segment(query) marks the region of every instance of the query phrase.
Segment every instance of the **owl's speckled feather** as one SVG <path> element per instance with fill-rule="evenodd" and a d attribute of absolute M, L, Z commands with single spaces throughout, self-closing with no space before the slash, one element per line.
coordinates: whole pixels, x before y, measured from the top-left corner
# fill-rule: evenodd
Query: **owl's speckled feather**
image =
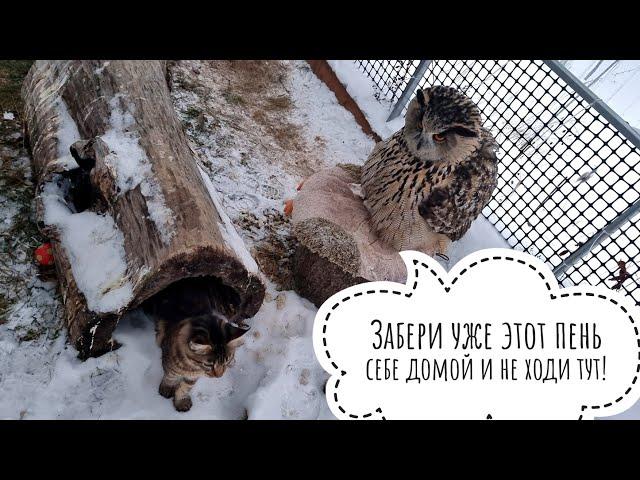
<path fill-rule="evenodd" d="M 478 108 L 468 97 L 453 88 L 438 86 L 419 91 L 410 104 L 405 119 L 405 126 L 386 141 L 378 143 L 364 165 L 362 173 L 362 183 L 365 204 L 381 239 L 399 251 L 412 249 L 435 253 L 445 253 L 447 241 L 455 241 L 462 237 L 490 199 L 497 182 L 497 162 L 495 141 L 489 131 L 483 128 Z"/>

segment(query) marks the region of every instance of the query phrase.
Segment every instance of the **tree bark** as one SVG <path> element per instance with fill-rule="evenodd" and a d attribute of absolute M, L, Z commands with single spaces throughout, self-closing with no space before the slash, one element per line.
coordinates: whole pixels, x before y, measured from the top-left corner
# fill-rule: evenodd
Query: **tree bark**
<path fill-rule="evenodd" d="M 353 164 L 341 164 L 334 167 L 321 170 L 306 179 L 292 202 L 292 216 L 293 230 L 298 243 L 294 260 L 294 282 L 296 291 L 319 307 L 328 298 L 342 289 L 368 281 L 392 281 L 402 283 L 406 282 L 406 268 L 399 253 L 380 241 L 370 221 L 370 217 L 360 194 L 361 167 Z"/>
<path fill-rule="evenodd" d="M 171 101 L 164 61 L 37 61 L 30 71 L 23 86 L 27 135 L 31 148 L 34 173 L 38 182 L 36 202 L 39 228 L 52 242 L 70 339 L 78 349 L 80 358 L 99 355 L 115 347 L 111 334 L 124 312 L 140 305 L 174 282 L 191 277 L 210 277 L 235 291 L 239 303 L 234 306 L 242 319 L 253 316 L 260 307 L 264 296 L 264 287 L 255 264 L 213 195 L 197 163 Z M 91 310 L 72 270 L 72 257 L 56 225 L 47 224 L 47 207 L 43 201 L 43 193 L 49 184 L 62 178 L 71 183 L 71 198 L 66 197 L 67 207 L 75 213 L 83 209 L 111 217 L 122 234 L 126 261 L 126 280 L 132 284 L 132 296 L 125 304 L 111 312 Z M 124 169 L 137 165 L 128 153 L 143 152 L 145 172 L 131 172 L 132 178 L 143 175 L 143 181 L 129 189 L 123 187 Z M 130 150 L 114 149 L 113 132 L 126 140 Z M 74 138 L 70 148 L 64 146 L 69 142 L 69 121 L 76 124 L 78 138 Z"/>

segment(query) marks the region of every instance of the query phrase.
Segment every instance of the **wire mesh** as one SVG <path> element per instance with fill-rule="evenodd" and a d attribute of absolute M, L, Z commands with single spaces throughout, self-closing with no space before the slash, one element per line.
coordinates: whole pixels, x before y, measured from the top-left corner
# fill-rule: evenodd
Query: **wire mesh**
<path fill-rule="evenodd" d="M 419 84 L 421 88 L 441 84 L 456 87 L 473 99 L 482 113 L 485 127 L 490 130 L 498 142 L 499 171 L 498 185 L 491 200 L 483 212 L 512 248 L 525 251 L 545 261 L 553 269 L 640 198 L 640 151 L 587 101 L 542 61 L 434 60 Z M 594 247 L 558 279 L 563 286 L 585 282 L 595 285 L 603 283 L 613 288 L 617 282 L 610 279 L 619 273 L 619 261 L 624 262 L 629 276 L 619 287 L 640 305 L 639 270 L 636 261 L 639 252 L 640 218 L 640 214 L 631 217 L 619 230 Z M 397 81 L 394 68 L 389 69 L 383 61 L 360 61 L 356 63 L 371 79 L 386 99 L 398 99 L 407 81 Z M 395 90 L 390 86 L 401 85 Z"/>
<path fill-rule="evenodd" d="M 373 81 L 375 89 L 375 98 L 383 103 L 387 103 L 393 105 L 400 97 L 419 64 L 419 60 L 356 60 L 357 66 Z"/>

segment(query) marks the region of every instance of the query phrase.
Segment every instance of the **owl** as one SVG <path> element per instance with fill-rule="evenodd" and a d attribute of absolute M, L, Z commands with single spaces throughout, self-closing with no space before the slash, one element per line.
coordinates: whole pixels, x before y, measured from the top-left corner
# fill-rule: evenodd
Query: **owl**
<path fill-rule="evenodd" d="M 472 100 L 454 88 L 443 86 L 435 86 L 418 91 L 408 107 L 404 127 L 387 140 L 377 144 L 362 168 L 362 190 L 365 205 L 380 239 L 398 251 L 417 250 L 432 255 L 445 255 L 450 242 L 461 238 L 489 201 L 497 183 L 497 170 L 496 143 L 490 132 L 483 127 L 479 110 Z"/>

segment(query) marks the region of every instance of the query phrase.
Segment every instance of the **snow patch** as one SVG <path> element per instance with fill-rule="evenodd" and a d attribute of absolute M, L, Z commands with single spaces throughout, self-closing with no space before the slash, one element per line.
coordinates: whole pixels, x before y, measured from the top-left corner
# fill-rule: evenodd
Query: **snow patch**
<path fill-rule="evenodd" d="M 222 221 L 219 225 L 221 234 L 228 247 L 236 253 L 247 270 L 252 273 L 259 274 L 259 269 L 257 264 L 247 249 L 244 243 L 217 198 L 218 194 L 209 178 L 198 164 L 198 169 L 201 176 L 211 198 Z"/>
<path fill-rule="evenodd" d="M 121 101 L 123 95 L 117 95 L 109 102 L 111 109 L 111 115 L 110 119 L 111 127 L 101 137 L 110 149 L 110 153 L 104 159 L 105 163 L 115 171 L 117 185 L 120 190 L 120 195 L 139 186 L 141 194 L 145 197 L 150 219 L 154 222 L 164 244 L 168 244 L 175 234 L 175 221 L 172 210 L 167 207 L 164 196 L 160 187 L 155 180 L 151 165 L 145 152 L 139 144 L 139 136 L 129 129 L 134 126 L 134 119 L 131 113 L 123 107 Z"/>
<path fill-rule="evenodd" d="M 239 419 L 321 419 L 334 418 L 325 401 L 323 387 L 328 376 L 315 359 L 312 346 L 312 326 L 316 310 L 314 306 L 291 292 L 279 293 L 285 296 L 284 308 L 278 306 L 273 285 L 266 287 L 272 294 L 251 322 L 252 328 L 243 338 L 244 344 L 237 349 L 234 363 L 221 378 L 200 377 L 192 390 L 193 408 L 187 413 L 176 412 L 171 401 L 158 395 L 158 386 L 163 376 L 160 348 L 155 344 L 154 323 L 139 310 L 127 312 L 113 335 L 123 347 L 100 357 L 80 361 L 75 350 L 61 337 L 45 350 L 36 345 L 18 344 L 11 341 L 0 342 L 0 366 L 8 374 L 0 379 L 3 394 L 0 398 L 0 418 L 53 419 Z"/>
<path fill-rule="evenodd" d="M 126 306 L 132 298 L 133 292 L 132 285 L 126 278 L 126 265 L 124 245 L 124 238 L 111 216 L 98 214 L 88 211 L 77 213 L 72 210 L 65 200 L 62 184 L 62 178 L 58 176 L 45 184 L 40 195 L 44 209 L 44 224 L 55 226 L 60 235 L 60 241 L 68 256 L 76 283 L 81 292 L 85 295 L 89 309 L 98 313 L 114 312 Z M 54 163 L 61 164 L 66 171 L 79 167 L 69 152 L 71 145 L 81 138 L 78 129 L 62 98 L 58 97 L 53 105 L 58 116 L 58 127 L 57 136 L 59 157 Z"/>
<path fill-rule="evenodd" d="M 306 127 L 304 131 L 309 144 L 314 146 L 316 137 L 322 138 L 326 143 L 324 147 L 323 163 L 327 165 L 334 165 L 340 163 L 351 163 L 362 164 L 374 147 L 375 141 L 368 135 L 364 133 L 352 114 L 338 103 L 334 93 L 308 68 L 302 68 L 299 64 L 296 68 L 292 69 L 291 82 L 288 87 L 295 106 L 290 115 L 295 122 Z"/>
<path fill-rule="evenodd" d="M 44 185 L 41 197 L 45 209 L 44 224 L 55 226 L 60 235 L 60 241 L 68 256 L 76 283 L 86 298 L 88 309 L 98 313 L 115 312 L 126 306 L 133 296 L 133 287 L 126 277 L 126 265 L 124 245 L 124 237 L 110 216 L 104 216 L 88 211 L 73 213 L 65 201 L 62 189 L 54 180 Z"/>
<path fill-rule="evenodd" d="M 447 253 L 449 260 L 446 265 L 447 271 L 466 256 L 478 250 L 492 248 L 510 248 L 507 242 L 493 225 L 482 214 L 473 221 L 469 229 L 462 238 L 455 242 L 452 242 Z"/>
<path fill-rule="evenodd" d="M 104 61 L 102 65 L 94 70 L 94 73 L 98 75 L 102 74 L 102 73 L 106 67 L 107 68 L 109 66 L 111 62 L 109 61 Z"/>
<path fill-rule="evenodd" d="M 55 103 L 55 108 L 58 115 L 58 128 L 57 135 L 58 145 L 58 156 L 61 158 L 65 158 L 69 157 L 75 163 L 70 154 L 70 148 L 72 144 L 81 139 L 76 123 L 71 116 L 63 99 L 60 96 Z"/>
<path fill-rule="evenodd" d="M 392 135 L 404 125 L 404 118 L 401 116 L 387 123 L 386 119 L 388 118 L 392 105 L 386 105 L 375 99 L 375 94 L 374 85 L 356 66 L 353 60 L 327 60 L 328 63 L 349 94 L 358 105 L 374 130 L 385 140 Z"/>
<path fill-rule="evenodd" d="M 54 108 L 57 113 L 58 127 L 57 136 L 58 157 L 55 161 L 51 162 L 51 166 L 60 165 L 65 172 L 79 167 L 77 163 L 70 153 L 70 148 L 72 144 L 81 139 L 76 123 L 71 116 L 63 99 L 60 97 L 54 102 Z"/>

